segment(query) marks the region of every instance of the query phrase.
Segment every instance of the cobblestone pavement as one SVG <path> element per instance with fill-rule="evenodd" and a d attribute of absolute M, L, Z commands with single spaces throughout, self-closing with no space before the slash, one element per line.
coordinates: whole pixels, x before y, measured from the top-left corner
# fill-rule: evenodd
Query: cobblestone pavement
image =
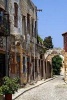
<path fill-rule="evenodd" d="M 62 76 L 58 76 L 58 77 L 48 82 L 41 85 L 26 92 L 18 98 L 14 100 L 67 100 L 67 85 L 64 81 Z"/>

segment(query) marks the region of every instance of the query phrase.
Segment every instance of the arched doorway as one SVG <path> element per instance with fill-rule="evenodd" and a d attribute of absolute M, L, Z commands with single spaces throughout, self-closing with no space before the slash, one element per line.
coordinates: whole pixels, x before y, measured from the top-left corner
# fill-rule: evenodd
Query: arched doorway
<path fill-rule="evenodd" d="M 64 60 L 64 56 L 62 52 L 60 51 L 58 51 L 58 52 L 53 50 L 46 56 L 45 57 L 46 65 L 45 63 L 46 67 L 46 78 L 49 78 L 49 74 L 52 78 L 53 77 L 53 73 L 52 62 L 52 58 L 57 55 L 59 55 L 63 60 L 62 59 L 62 64 L 61 75 L 65 76 L 63 75 L 65 74 L 64 69 L 64 65 L 63 67 L 64 63 L 63 65 Z"/>
<path fill-rule="evenodd" d="M 51 78 L 51 65 L 50 61 L 47 61 L 47 78 Z"/>
<path fill-rule="evenodd" d="M 54 55 L 56 56 L 52 57 L 52 62 L 53 74 L 56 75 L 61 75 L 60 72 L 61 74 L 61 70 L 63 67 L 63 63 L 62 65 L 63 60 L 61 56 L 59 55 Z"/>

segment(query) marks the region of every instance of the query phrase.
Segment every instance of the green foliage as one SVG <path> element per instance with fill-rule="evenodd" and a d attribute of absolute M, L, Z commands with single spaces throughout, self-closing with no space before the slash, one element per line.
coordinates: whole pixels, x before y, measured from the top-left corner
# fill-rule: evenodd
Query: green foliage
<path fill-rule="evenodd" d="M 53 73 L 55 75 L 60 75 L 60 73 L 62 65 L 62 59 L 58 54 L 56 57 L 55 55 L 52 59 L 52 61 Z"/>
<path fill-rule="evenodd" d="M 37 43 L 41 44 L 43 46 L 39 48 L 40 52 L 40 54 L 44 54 L 46 52 L 46 48 L 44 48 L 43 41 L 43 40 L 38 34 L 37 37 Z"/>
<path fill-rule="evenodd" d="M 0 95 L 2 95 L 3 94 L 2 87 L 0 87 Z"/>
<path fill-rule="evenodd" d="M 19 87 L 18 81 L 19 83 L 19 79 L 17 78 L 13 78 L 13 79 L 6 76 L 5 76 L 2 81 L 2 87 L 1 85 L 0 89 L 3 94 L 14 94 L 16 90 L 17 91 Z"/>
<path fill-rule="evenodd" d="M 53 45 L 51 36 L 47 36 L 49 37 L 45 37 L 44 42 L 43 42 L 45 47 L 48 49 L 54 48 L 53 47 Z"/>
<path fill-rule="evenodd" d="M 37 34 L 37 39 L 38 43 L 41 42 L 39 43 L 43 43 L 43 39 L 38 35 Z"/>

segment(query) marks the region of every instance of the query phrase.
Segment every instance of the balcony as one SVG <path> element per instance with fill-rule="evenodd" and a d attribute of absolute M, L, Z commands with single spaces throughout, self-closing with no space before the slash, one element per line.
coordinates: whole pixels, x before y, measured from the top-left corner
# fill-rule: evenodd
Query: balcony
<path fill-rule="evenodd" d="M 9 15 L 3 11 L 0 11 L 0 36 L 9 36 L 10 34 L 10 26 L 9 19 Z"/>

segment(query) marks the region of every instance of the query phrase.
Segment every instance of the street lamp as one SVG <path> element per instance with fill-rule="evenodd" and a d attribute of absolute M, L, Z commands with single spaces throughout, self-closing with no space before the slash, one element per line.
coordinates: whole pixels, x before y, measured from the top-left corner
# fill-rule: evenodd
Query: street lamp
<path fill-rule="evenodd" d="M 42 9 L 37 9 L 37 11 L 42 12 Z"/>

